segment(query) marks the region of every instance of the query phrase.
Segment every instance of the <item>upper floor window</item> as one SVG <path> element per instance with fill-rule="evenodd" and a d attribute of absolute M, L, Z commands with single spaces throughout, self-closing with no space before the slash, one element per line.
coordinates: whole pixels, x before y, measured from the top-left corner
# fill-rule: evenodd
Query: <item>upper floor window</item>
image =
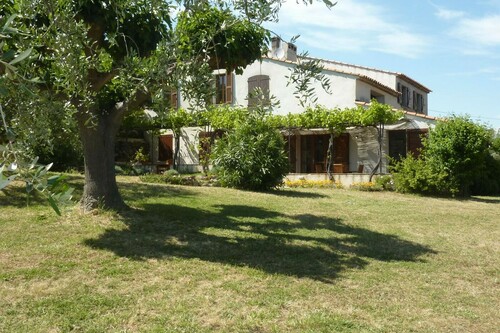
<path fill-rule="evenodd" d="M 397 85 L 397 89 L 400 94 L 398 97 L 398 102 L 401 106 L 405 107 L 409 107 L 410 103 L 410 89 L 406 86 L 399 83 Z"/>
<path fill-rule="evenodd" d="M 255 75 L 248 79 L 248 107 L 256 106 L 259 102 L 260 99 L 264 104 L 269 104 L 269 95 L 270 89 L 269 84 L 270 78 L 266 75 Z"/>
<path fill-rule="evenodd" d="M 425 112 L 424 111 L 424 100 L 423 95 L 414 91 L 413 94 L 413 108 L 416 112 L 421 113 Z"/>
<path fill-rule="evenodd" d="M 370 92 L 370 100 L 374 99 L 378 101 L 380 103 L 385 103 L 385 99 L 384 95 L 372 90 Z"/>
<path fill-rule="evenodd" d="M 233 85 L 232 73 L 227 74 L 217 74 L 215 78 L 216 84 L 216 89 L 215 104 L 226 104 L 224 103 L 230 104 L 232 103 Z"/>

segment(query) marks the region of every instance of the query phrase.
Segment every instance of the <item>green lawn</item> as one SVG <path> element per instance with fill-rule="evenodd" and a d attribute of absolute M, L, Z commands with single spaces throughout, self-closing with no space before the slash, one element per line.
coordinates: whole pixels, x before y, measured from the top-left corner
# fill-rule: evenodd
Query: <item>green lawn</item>
<path fill-rule="evenodd" d="M 225 189 L 150 185 L 138 183 L 136 178 L 120 178 L 120 186 L 124 196 L 133 209 L 122 216 L 107 212 L 83 215 L 73 208 L 59 219 L 48 206 L 35 204 L 25 209 L 23 199 L 15 199 L 0 192 L 0 332 L 381 332 L 494 332 L 498 330 L 500 243 L 500 198 L 478 198 L 466 200 L 427 198 L 389 193 L 376 193 L 326 189 L 286 190 L 265 194 Z M 14 188 L 7 193 L 19 192 Z"/>

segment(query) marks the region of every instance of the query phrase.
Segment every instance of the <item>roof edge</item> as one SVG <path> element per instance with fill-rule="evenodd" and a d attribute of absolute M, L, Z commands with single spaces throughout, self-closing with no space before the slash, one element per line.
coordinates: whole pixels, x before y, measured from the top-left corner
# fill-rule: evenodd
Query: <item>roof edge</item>
<path fill-rule="evenodd" d="M 408 111 L 402 109 L 392 108 L 393 111 L 398 112 L 402 112 L 403 114 L 417 117 L 429 120 L 431 120 L 435 121 L 440 120 L 440 118 L 420 113 Z M 361 106 L 368 106 L 372 103 L 357 101 L 355 101 L 355 104 Z"/>

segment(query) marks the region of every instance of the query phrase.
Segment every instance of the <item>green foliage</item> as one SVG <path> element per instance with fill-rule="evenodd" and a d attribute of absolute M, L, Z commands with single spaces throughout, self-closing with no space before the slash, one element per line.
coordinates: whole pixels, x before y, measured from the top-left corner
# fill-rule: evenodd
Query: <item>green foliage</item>
<path fill-rule="evenodd" d="M 489 155 L 485 158 L 485 162 L 484 164 L 473 177 L 470 191 L 472 195 L 500 195 L 500 160 L 493 157 L 493 155 Z"/>
<path fill-rule="evenodd" d="M 361 191 L 372 192 L 379 192 L 384 190 L 384 188 L 380 185 L 375 182 L 367 181 L 369 182 L 357 182 L 353 183 L 350 187 L 350 189 Z"/>
<path fill-rule="evenodd" d="M 15 50 L 10 39 L 23 35 L 20 31 L 11 26 L 16 16 L 12 15 L 3 23 L 3 27 L 0 30 L 0 87 L 0 115 L 2 123 L 0 134 L 5 134 L 7 145 L 0 145 L 0 190 L 2 190 L 11 184 L 14 180 L 24 182 L 27 195 L 27 203 L 29 204 L 30 197 L 35 191 L 45 196 L 49 204 L 58 215 L 61 215 L 60 206 L 71 201 L 71 197 L 73 189 L 63 182 L 63 177 L 59 175 L 53 176 L 48 176 L 48 171 L 52 167 L 52 163 L 45 165 L 37 164 L 38 156 L 30 161 L 32 162 L 26 162 L 24 154 L 16 146 L 15 142 L 17 138 L 14 129 L 8 126 L 1 102 L 7 97 L 11 97 L 6 86 L 18 79 L 18 75 L 16 65 L 27 58 L 31 53 L 33 49 L 29 48 L 16 54 Z M 2 8 L 2 16 L 0 16 L 0 22 L 3 22 L 4 8 Z M 2 137 L 0 135 L 0 142 L 4 141 Z M 7 41 L 11 42 L 10 46 Z"/>
<path fill-rule="evenodd" d="M 471 121 L 468 117 L 460 116 L 455 116 L 443 121 L 439 121 L 434 129 L 430 130 L 429 137 L 423 141 L 423 151 L 419 159 L 409 156 L 398 163 L 394 168 L 394 177 L 397 190 L 401 192 L 412 192 L 416 193 L 458 196 L 466 196 L 471 194 L 473 189 L 475 194 L 491 194 L 499 183 L 498 175 L 491 171 L 497 168 L 490 154 L 491 136 L 486 128 Z M 490 189 L 485 187 L 485 183 L 491 183 Z"/>
<path fill-rule="evenodd" d="M 215 130 L 229 130 L 233 129 L 241 123 L 246 121 L 248 117 L 248 109 L 240 107 L 234 107 L 229 105 L 223 104 L 225 105 L 214 105 L 209 107 L 205 110 L 197 114 L 197 121 L 199 126 L 205 126 L 209 125 Z"/>
<path fill-rule="evenodd" d="M 140 147 L 136 152 L 131 162 L 131 163 L 136 164 L 143 164 L 149 161 L 149 157 L 145 154 L 144 149 L 143 147 Z"/>
<path fill-rule="evenodd" d="M 271 115 L 268 121 L 276 128 L 327 128 L 332 133 L 343 133 L 347 127 L 354 126 L 358 126 L 360 123 L 359 119 L 362 113 L 364 112 L 362 108 L 351 108 L 341 109 L 337 108 L 329 109 L 318 105 L 313 108 L 309 106 L 303 113 L 292 114 L 290 113 L 284 116 L 278 115 Z"/>
<path fill-rule="evenodd" d="M 192 175 L 182 175 L 174 169 L 166 170 L 162 175 L 156 174 L 146 174 L 139 177 L 141 181 L 148 183 L 170 184 L 173 185 L 196 186 L 201 186 L 202 184 L 197 178 L 196 176 Z"/>
<path fill-rule="evenodd" d="M 491 149 L 494 153 L 500 156 L 500 136 L 498 136 L 492 140 Z"/>
<path fill-rule="evenodd" d="M 375 180 L 375 184 L 380 187 L 384 190 L 388 191 L 392 191 L 395 190 L 394 181 L 392 176 L 390 175 L 380 175 L 382 176 L 378 176 Z"/>
<path fill-rule="evenodd" d="M 192 114 L 186 110 L 182 108 L 177 109 L 173 108 L 169 108 L 164 111 L 159 113 L 159 117 L 155 120 L 156 125 L 164 129 L 171 129 L 174 133 L 179 134 L 182 128 L 193 124 L 194 119 Z"/>
<path fill-rule="evenodd" d="M 84 187 L 82 207 L 89 210 L 98 202 L 120 209 L 123 205 L 118 192 L 115 180 L 101 176 L 114 172 L 114 161 L 95 157 L 113 154 L 114 138 L 118 132 L 124 115 L 150 104 L 160 103 L 174 90 L 182 89 L 184 97 L 194 101 L 192 105 L 198 107 L 206 104 L 209 88 L 213 87 L 208 79 L 211 75 L 210 67 L 222 67 L 239 72 L 248 64 L 262 56 L 270 34 L 262 26 L 263 22 L 275 18 L 281 4 L 279 0 L 252 2 L 242 0 L 228 1 L 142 1 L 119 0 L 115 1 L 59 0 L 31 1 L 9 0 L 1 5 L 2 16 L 5 12 L 23 14 L 19 24 L 31 38 L 21 38 L 8 55 L 1 54 L 6 68 L 28 57 L 28 50 L 33 47 L 30 61 L 16 70 L 28 79 L 40 78 L 43 82 L 43 89 L 64 106 L 64 113 L 72 115 L 78 122 L 78 130 L 83 143 L 84 160 L 88 182 L 94 181 L 93 186 Z M 171 117 L 172 127 L 179 128 L 178 122 Z M 94 169 L 90 165 L 95 159 L 100 165 Z M 96 135 L 103 145 L 93 144 Z M 178 15 L 175 30 L 172 15 Z M 328 7 L 334 5 L 329 1 L 323 0 Z M 99 197 L 103 193 L 111 193 L 103 198 Z"/>
<path fill-rule="evenodd" d="M 288 171 L 288 161 L 284 149 L 285 144 L 281 133 L 266 122 L 266 117 L 254 111 L 249 116 L 246 122 L 240 123 L 225 136 L 217 141 L 213 153 L 213 163 L 219 180 L 223 186 L 252 190 L 267 190 L 275 187 L 282 183 L 284 177 Z"/>
<path fill-rule="evenodd" d="M 407 157 L 399 161 L 392 169 L 395 187 L 395 190 L 401 193 L 408 193 L 429 194 L 433 195 L 444 194 L 446 187 L 446 180 L 447 174 L 443 169 L 436 172 L 431 168 L 431 165 L 421 158 L 415 158 L 410 153 Z"/>
<path fill-rule="evenodd" d="M 429 136 L 424 143 L 425 158 L 433 170 L 446 172 L 447 176 L 446 182 L 449 193 L 453 195 L 468 195 L 475 175 L 484 167 L 485 160 L 489 153 L 488 150 L 491 137 L 486 128 L 480 125 L 473 123 L 469 118 L 456 116 L 444 121 L 438 122 L 435 128 L 429 132 Z"/>
<path fill-rule="evenodd" d="M 224 68 L 230 72 L 234 70 L 237 74 L 241 74 L 244 68 L 249 64 L 262 57 L 267 51 L 267 45 L 269 41 L 269 32 L 259 25 L 245 19 L 236 17 L 230 8 L 212 7 L 207 3 L 203 2 L 194 10 L 187 10 L 179 15 L 176 32 L 178 36 L 182 60 L 189 59 L 202 59 L 209 62 L 212 69 Z"/>
<path fill-rule="evenodd" d="M 368 108 L 366 109 L 361 108 L 360 111 L 359 123 L 363 126 L 376 126 L 380 124 L 386 125 L 395 123 L 403 117 L 403 115 L 401 112 L 393 110 L 391 106 L 387 104 L 380 103 L 376 100 L 372 99 L 370 104 Z"/>

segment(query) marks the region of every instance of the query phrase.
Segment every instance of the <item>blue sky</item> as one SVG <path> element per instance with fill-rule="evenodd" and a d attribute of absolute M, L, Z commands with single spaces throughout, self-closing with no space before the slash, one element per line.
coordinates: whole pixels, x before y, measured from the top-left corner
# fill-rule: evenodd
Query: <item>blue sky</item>
<path fill-rule="evenodd" d="M 287 40 L 297 34 L 302 35 L 296 43 L 300 52 L 307 50 L 310 56 L 323 58 L 404 73 L 428 87 L 433 91 L 429 96 L 429 115 L 441 117 L 453 114 L 469 114 L 474 120 L 495 128 L 500 128 L 500 0 L 420 0 L 416 1 L 386 0 L 339 0 L 336 6 L 329 10 L 322 4 L 316 1 L 313 5 L 306 6 L 291 0 L 282 6 L 279 23 L 267 26 Z"/>

